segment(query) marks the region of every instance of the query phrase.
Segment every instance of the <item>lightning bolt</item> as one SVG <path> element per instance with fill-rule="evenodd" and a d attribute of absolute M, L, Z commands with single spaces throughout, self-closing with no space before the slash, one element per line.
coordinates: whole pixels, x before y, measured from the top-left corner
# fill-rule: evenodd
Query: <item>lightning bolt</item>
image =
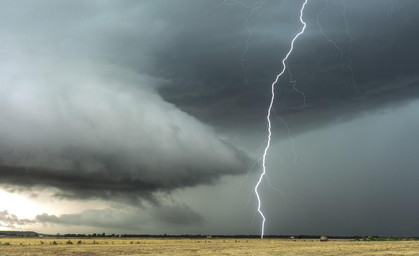
<path fill-rule="evenodd" d="M 289 81 L 291 85 L 294 90 L 302 95 L 303 99 L 303 106 L 305 109 L 306 105 L 306 96 L 304 92 L 296 87 L 297 80 L 294 80 L 293 75 L 289 67 L 288 62 L 289 61 L 286 61 L 287 69 L 288 74 L 290 78 L 289 77 Z"/>
<path fill-rule="evenodd" d="M 342 61 L 343 66 L 344 65 L 343 60 L 343 49 L 334 41 L 327 36 L 322 27 L 319 20 L 321 15 L 322 15 L 327 8 L 328 8 L 329 0 L 325 0 L 325 2 L 324 6 L 318 14 L 317 13 L 316 22 L 317 24 L 320 32 L 325 39 L 331 44 L 340 52 L 340 56 Z"/>
<path fill-rule="evenodd" d="M 287 122 L 276 113 L 274 109 L 273 108 L 273 112 L 275 116 L 275 117 L 283 123 L 287 130 L 288 137 L 290 141 L 291 145 L 291 151 L 293 152 L 294 156 L 294 164 L 297 165 L 298 155 L 296 150 L 295 149 L 295 143 L 293 138 L 291 134 L 291 130 Z"/>
<path fill-rule="evenodd" d="M 350 72 L 351 77 L 351 81 L 354 88 L 358 95 L 360 95 L 363 103 L 363 107 L 365 110 L 365 101 L 363 93 L 361 91 L 356 84 L 353 71 L 352 64 L 353 62 L 351 57 L 353 42 L 354 40 L 349 30 L 349 23 L 346 14 L 346 5 L 344 0 L 341 0 L 341 1 L 343 8 L 342 13 L 345 23 L 345 30 L 348 37 L 350 41 L 349 44 L 349 48 L 347 54 L 348 63 L 347 66 Z"/>
<path fill-rule="evenodd" d="M 275 97 L 275 86 L 280 78 L 284 73 L 287 67 L 286 62 L 288 58 L 292 52 L 294 47 L 294 43 L 298 37 L 304 33 L 306 26 L 306 24 L 303 19 L 303 15 L 305 7 L 309 0 L 305 0 L 300 10 L 300 18 L 299 16 L 300 21 L 303 26 L 300 32 L 292 39 L 290 49 L 282 61 L 283 66 L 282 70 L 276 77 L 274 81 L 271 86 L 271 99 L 267 113 L 266 119 L 268 124 L 268 131 L 267 144 L 264 151 L 262 158 L 262 172 L 255 186 L 254 190 L 257 198 L 258 204 L 257 210 L 262 218 L 261 233 L 261 238 L 265 237 L 264 236 L 265 223 L 266 219 L 261 209 L 261 201 L 260 196 L 258 190 L 261 183 L 263 179 L 266 174 L 266 156 L 269 150 L 270 146 L 272 133 L 271 130 L 271 122 L 270 118 Z"/>
<path fill-rule="evenodd" d="M 350 75 L 351 83 L 356 93 L 361 96 L 363 103 L 363 107 L 365 108 L 364 95 L 356 84 L 353 71 L 352 64 L 353 62 L 351 57 L 354 38 L 352 36 L 349 30 L 349 24 L 346 13 L 346 5 L 344 0 L 340 0 L 342 7 L 342 14 L 345 24 L 345 32 L 349 40 L 349 45 L 348 50 L 346 55 L 347 63 L 346 67 L 349 71 Z M 319 20 L 320 17 L 328 7 L 329 0 L 325 0 L 324 6 L 321 10 L 317 15 L 316 22 L 318 26 L 319 30 L 323 37 L 339 51 L 343 66 L 345 66 L 344 61 L 344 52 L 343 48 L 334 41 L 327 36 L 322 27 Z"/>
<path fill-rule="evenodd" d="M 245 47 L 243 52 L 241 56 L 241 61 L 242 65 L 243 65 L 245 58 L 246 55 L 249 49 L 248 46 L 249 42 L 251 39 L 253 35 L 248 26 L 249 21 L 253 14 L 256 10 L 262 7 L 265 2 L 265 0 L 260 0 L 251 6 L 246 6 L 246 7 L 251 9 L 247 17 L 244 25 L 245 29 L 248 34 L 248 35 L 247 39 L 245 43 Z"/>
<path fill-rule="evenodd" d="M 206 13 L 204 21 L 206 20 L 206 19 L 210 14 L 211 13 L 222 6 L 228 1 L 226 0 L 224 0 L 217 5 L 208 10 Z"/>
<path fill-rule="evenodd" d="M 247 16 L 246 17 L 244 24 L 244 28 L 247 34 L 247 37 L 244 43 L 243 51 L 240 58 L 240 63 L 243 75 L 244 81 L 245 84 L 248 85 L 248 80 L 246 75 L 244 61 L 245 63 L 245 58 L 249 50 L 249 43 L 251 39 L 253 36 L 253 34 L 249 28 L 249 22 L 255 11 L 260 8 L 265 4 L 266 0 L 258 0 L 255 2 L 251 4 L 247 4 L 239 1 L 237 2 L 229 2 L 228 0 L 224 0 L 209 10 L 206 15 L 207 16 L 213 11 L 223 6 L 223 5 L 230 6 L 234 6 L 238 5 L 245 8 L 250 10 Z"/>
<path fill-rule="evenodd" d="M 245 85 L 248 85 L 248 81 L 245 70 L 245 66 L 244 64 L 246 55 L 249 50 L 248 46 L 250 41 L 253 36 L 252 32 L 251 31 L 248 26 L 249 22 L 255 11 L 263 6 L 266 1 L 267 0 L 258 0 L 254 3 L 249 5 L 241 2 L 228 3 L 230 2 L 226 1 L 225 0 L 224 4 L 230 6 L 239 5 L 250 10 L 248 14 L 244 23 L 244 28 L 246 32 L 248 35 L 246 40 L 244 44 L 244 49 L 241 56 L 240 61 L 240 63 L 243 75 Z"/>

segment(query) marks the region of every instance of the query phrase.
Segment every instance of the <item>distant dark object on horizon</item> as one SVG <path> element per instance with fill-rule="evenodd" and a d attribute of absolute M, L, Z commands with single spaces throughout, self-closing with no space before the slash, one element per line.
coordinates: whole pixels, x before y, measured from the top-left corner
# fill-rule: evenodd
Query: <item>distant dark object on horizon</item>
<path fill-rule="evenodd" d="M 6 237 L 4 236 L 11 237 L 38 237 L 39 235 L 38 233 L 31 231 L 0 231 L 0 237 Z"/>

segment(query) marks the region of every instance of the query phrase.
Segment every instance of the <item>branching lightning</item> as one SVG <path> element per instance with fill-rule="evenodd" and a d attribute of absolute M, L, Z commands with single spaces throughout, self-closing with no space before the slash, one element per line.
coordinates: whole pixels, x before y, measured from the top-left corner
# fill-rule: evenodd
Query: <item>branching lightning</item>
<path fill-rule="evenodd" d="M 255 11 L 256 10 L 262 7 L 265 2 L 265 0 L 260 0 L 251 6 L 248 6 L 246 7 L 251 9 L 247 17 L 244 25 L 245 27 L 245 29 L 248 34 L 247 41 L 246 39 L 244 50 L 241 56 L 241 59 L 242 67 L 245 59 L 245 57 L 249 49 L 248 48 L 249 41 L 250 41 L 253 35 L 248 26 L 249 21 Z"/>
<path fill-rule="evenodd" d="M 265 223 L 266 219 L 261 209 L 261 201 L 258 189 L 262 181 L 266 174 L 266 156 L 269 150 L 270 146 L 272 133 L 271 130 L 271 122 L 270 118 L 275 97 L 275 86 L 280 78 L 284 73 L 287 67 L 286 62 L 288 58 L 292 52 L 294 47 L 294 43 L 298 37 L 304 33 L 306 26 L 306 24 L 303 19 L 303 15 L 304 9 L 307 4 L 308 0 L 305 0 L 300 10 L 300 21 L 303 25 L 302 29 L 292 40 L 290 49 L 282 61 L 283 68 L 281 72 L 277 75 L 274 81 L 271 86 L 271 99 L 267 113 L 266 119 L 268 124 L 268 135 L 267 144 L 264 151 L 262 159 L 262 172 L 254 189 L 257 198 L 258 204 L 257 210 L 262 218 L 261 234 L 261 238 L 265 237 L 264 236 L 264 231 Z"/>
<path fill-rule="evenodd" d="M 274 109 L 273 108 L 273 112 L 275 116 L 275 117 L 283 123 L 287 130 L 288 137 L 290 141 L 291 145 L 291 151 L 293 152 L 294 156 L 294 164 L 297 165 L 298 155 L 296 150 L 295 149 L 295 143 L 293 137 L 291 135 L 291 131 L 289 126 L 287 122 L 277 114 L 276 113 Z"/>
<path fill-rule="evenodd" d="M 341 0 L 342 10 L 342 14 L 345 24 L 345 32 L 348 38 L 349 42 L 348 50 L 346 56 L 347 64 L 346 66 L 350 73 L 351 83 L 353 87 L 357 94 L 361 96 L 363 101 L 364 101 L 363 95 L 361 91 L 356 84 L 353 71 L 352 64 L 352 58 L 351 58 L 353 43 L 354 38 L 352 36 L 349 30 L 349 24 L 346 13 L 346 5 L 344 0 Z M 324 6 L 317 15 L 316 20 L 319 30 L 323 37 L 339 51 L 343 66 L 345 66 L 344 61 L 344 52 L 343 48 L 334 41 L 324 32 L 323 28 L 320 23 L 319 19 L 320 17 L 328 7 L 329 0 L 325 0 L 325 4 Z"/>
<path fill-rule="evenodd" d="M 266 0 L 257 0 L 253 3 L 251 4 L 247 4 L 239 1 L 235 2 L 231 2 L 227 0 L 224 0 L 212 8 L 206 13 L 206 17 L 213 11 L 223 6 L 223 5 L 230 6 L 234 6 L 238 5 L 250 10 L 247 16 L 246 17 L 244 24 L 244 28 L 247 34 L 247 37 L 244 44 L 243 51 L 240 58 L 240 63 L 244 79 L 245 84 L 248 85 L 248 81 L 246 77 L 245 67 L 244 64 L 246 55 L 249 50 L 249 43 L 253 35 L 250 29 L 249 28 L 249 22 L 255 11 L 260 8 L 265 4 Z"/>
<path fill-rule="evenodd" d="M 306 107 L 306 96 L 304 92 L 296 87 L 296 80 L 294 80 L 294 77 L 289 67 L 288 62 L 289 61 L 286 61 L 287 69 L 288 74 L 290 78 L 289 77 L 289 81 L 293 89 L 294 90 L 302 95 L 303 99 L 303 107 Z"/>
<path fill-rule="evenodd" d="M 358 95 L 360 95 L 362 98 L 364 107 L 365 109 L 365 104 L 363 95 L 361 91 L 356 84 L 354 77 L 354 75 L 352 65 L 352 61 L 353 63 L 351 56 L 352 51 L 353 41 L 354 40 L 349 30 L 349 23 L 346 14 L 346 8 L 345 1 L 343 0 L 341 0 L 343 8 L 342 13 L 345 23 L 345 27 L 346 33 L 350 41 L 349 46 L 349 48 L 347 54 L 348 63 L 347 66 L 350 72 L 352 84 L 354 88 Z"/>
<path fill-rule="evenodd" d="M 206 13 L 204 21 L 210 14 L 211 13 L 222 6 L 228 1 L 226 0 L 224 0 L 217 5 L 213 7 L 206 12 Z"/>
<path fill-rule="evenodd" d="M 291 148 L 294 155 L 296 164 L 298 155 L 295 150 L 295 146 L 294 141 L 291 135 L 289 126 L 281 117 L 276 114 L 273 108 L 275 97 L 275 87 L 278 82 L 280 77 L 287 71 L 290 78 L 289 81 L 295 91 L 303 95 L 304 103 L 304 108 L 306 105 L 306 97 L 305 93 L 296 87 L 296 83 L 288 66 L 288 59 L 294 49 L 294 42 L 305 32 L 306 24 L 303 19 L 304 9 L 310 0 L 305 0 L 301 7 L 299 19 L 301 24 L 303 25 L 301 30 L 291 41 L 290 48 L 282 61 L 282 70 L 277 75 L 271 86 L 271 100 L 266 114 L 268 136 L 262 145 L 265 145 L 262 156 L 254 163 L 241 183 L 243 185 L 256 165 L 262 162 L 262 168 L 261 173 L 254 188 L 257 200 L 257 212 L 255 212 L 252 224 L 258 212 L 262 219 L 261 230 L 261 238 L 264 238 L 265 232 L 265 223 L 266 219 L 261 209 L 262 205 L 261 198 L 259 192 L 259 187 L 265 179 L 270 187 L 282 194 L 282 191 L 272 186 L 269 180 L 266 167 L 266 158 L 270 148 L 272 133 L 271 114 L 275 115 L 286 127 L 288 132 L 288 136 L 291 142 Z M 342 62 L 342 67 L 349 71 L 352 86 L 355 91 L 361 98 L 365 110 L 365 100 L 364 95 L 357 85 L 354 76 L 352 65 L 353 62 L 351 57 L 354 39 L 349 30 L 349 24 L 346 13 L 346 7 L 345 0 L 340 0 L 342 8 L 342 14 L 345 25 L 345 31 L 348 42 L 348 46 L 345 44 L 340 44 L 332 40 L 325 32 L 319 20 L 322 14 L 328 9 L 330 0 L 324 0 L 324 6 L 317 15 L 316 20 L 321 35 L 334 47 L 339 51 Z M 253 35 L 248 26 L 251 18 L 256 10 L 260 8 L 265 4 L 266 0 L 256 0 L 251 4 L 247 4 L 239 1 L 229 0 L 222 0 L 219 4 L 212 8 L 207 12 L 206 17 L 214 10 L 224 5 L 229 6 L 239 5 L 248 9 L 249 11 L 244 23 L 244 28 L 248 36 L 244 44 L 243 51 L 240 60 L 244 77 L 246 82 L 244 68 L 244 64 L 246 55 L 249 50 L 249 43 Z M 394 0 L 389 0 L 390 8 L 388 16 L 394 12 Z M 245 206 L 250 202 L 250 197 Z M 246 185 L 250 185 L 246 182 Z"/>
<path fill-rule="evenodd" d="M 323 28 L 320 23 L 319 19 L 320 17 L 328 7 L 329 1 L 330 0 L 325 0 L 325 2 L 324 6 L 318 14 L 317 13 L 316 22 L 317 24 L 320 32 L 325 39 L 337 49 L 340 53 L 341 60 L 343 61 L 343 51 L 342 47 L 341 47 L 334 41 L 327 36 L 323 29 Z"/>
<path fill-rule="evenodd" d="M 236 5 L 240 5 L 250 10 L 248 14 L 244 23 L 244 28 L 246 32 L 248 35 L 244 45 L 244 49 L 241 56 L 240 61 L 240 63 L 244 79 L 244 83 L 248 86 L 248 80 L 246 76 L 245 68 L 244 64 L 246 55 L 249 50 L 248 46 L 250 41 L 253 36 L 252 32 L 251 31 L 248 26 L 249 22 L 255 11 L 263 6 L 266 1 L 267 0 L 257 0 L 256 2 L 250 5 L 246 5 L 245 3 L 240 2 L 230 3 L 226 1 L 225 4 L 231 6 Z"/>

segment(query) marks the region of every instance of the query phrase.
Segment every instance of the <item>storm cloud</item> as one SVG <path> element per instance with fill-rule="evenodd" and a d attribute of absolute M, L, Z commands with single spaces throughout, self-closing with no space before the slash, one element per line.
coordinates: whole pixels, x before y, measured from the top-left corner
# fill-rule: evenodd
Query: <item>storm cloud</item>
<path fill-rule="evenodd" d="M 35 221 L 43 224 L 73 226 L 87 226 L 105 229 L 109 229 L 109 228 L 135 231 L 142 230 L 142 231 L 147 230 L 149 224 L 153 223 L 154 226 L 157 223 L 163 226 L 177 226 L 198 225 L 204 222 L 203 218 L 186 205 L 167 205 L 153 208 L 146 210 L 138 208 L 127 207 L 118 209 L 113 208 L 109 208 L 101 210 L 86 210 L 78 214 L 64 214 L 59 216 L 44 214 L 36 216 Z"/>
<path fill-rule="evenodd" d="M 302 0 L 266 1 L 252 12 L 253 0 L 210 1 L 204 0 L 146 1 L 43 1 L 1 1 L 0 9 L 0 185 L 11 193 L 29 189 L 34 194 L 45 189 L 56 201 L 89 204 L 70 211 L 36 212 L 36 223 L 79 229 L 85 227 L 112 229 L 184 233 L 258 233 L 260 229 L 257 219 L 250 225 L 255 208 L 244 212 L 242 207 L 255 205 L 253 185 L 258 171 L 257 163 L 246 177 L 252 161 L 260 157 L 266 136 L 266 112 L 271 95 L 270 85 L 282 66 L 281 61 L 290 46 L 290 40 L 302 28 L 298 18 Z M 267 170 L 272 185 L 279 185 L 283 194 L 279 195 L 262 184 L 263 209 L 268 217 L 267 233 L 278 234 L 298 232 L 304 233 L 414 235 L 418 208 L 414 197 L 417 193 L 417 162 L 415 156 L 417 149 L 417 101 L 419 94 L 419 77 L 417 69 L 419 37 L 417 31 L 419 2 L 414 0 L 396 1 L 388 0 L 311 0 L 305 10 L 306 32 L 298 39 L 288 61 L 288 69 L 277 85 L 272 124 L 272 146 L 267 159 Z M 6 225 L 19 225 L 19 217 L 2 212 Z M 239 183 L 248 186 L 245 190 L 237 189 Z M 349 220 L 345 225 L 338 226 L 341 220 Z M 385 211 L 385 218 L 374 218 Z M 406 229 L 407 221 L 415 224 Z M 296 140 L 284 141 L 290 135 Z"/>
<path fill-rule="evenodd" d="M 95 15 L 95 6 L 81 2 L 64 2 L 70 8 L 76 8 L 79 14 L 78 21 L 85 21 L 79 30 L 78 23 L 62 6 L 45 0 L 44 4 L 51 4 L 47 17 L 42 16 L 44 9 L 36 3 L 32 9 L 13 3 L 8 10 L 17 16 L 1 16 L 6 22 L 2 23 L 6 39 L 0 50 L 1 58 L 0 92 L 3 98 L 0 104 L 0 182 L 5 185 L 24 188 L 45 187 L 58 188 L 60 197 L 121 199 L 125 197 L 131 201 L 143 198 L 151 199 L 154 192 L 169 192 L 175 189 L 212 183 L 223 175 L 233 175 L 245 172 L 249 161 L 244 154 L 223 140 L 209 127 L 161 98 L 155 91 L 160 79 L 139 73 L 133 68 L 109 61 L 110 55 L 99 56 L 103 50 L 97 40 L 109 32 L 116 32 L 119 28 L 108 28 L 102 12 Z M 17 22 L 16 18 L 26 16 L 39 16 L 35 23 L 30 23 L 30 18 L 25 22 Z M 124 19 L 114 25 L 127 26 Z M 122 4 L 122 9 L 128 13 L 130 7 Z M 135 27 L 129 27 L 129 31 L 133 31 Z"/>
<path fill-rule="evenodd" d="M 399 1 L 391 6 L 389 1 L 310 1 L 305 10 L 304 19 L 307 23 L 306 32 L 296 41 L 295 50 L 288 60 L 290 74 L 286 72 L 277 85 L 277 99 L 274 107 L 275 111 L 288 121 L 296 134 L 361 116 L 364 111 L 375 110 L 386 106 L 404 105 L 418 96 L 419 79 L 415 66 L 419 40 L 415 26 L 419 21 L 415 11 L 419 7 L 416 1 Z M 150 71 L 172 80 L 172 84 L 159 88 L 164 98 L 197 117 L 224 130 L 245 125 L 252 130 L 261 128 L 270 96 L 268 88 L 282 67 L 281 61 L 289 47 L 290 40 L 301 27 L 298 17 L 301 1 L 270 1 L 255 11 L 248 22 L 248 29 L 252 34 L 248 44 L 248 50 L 241 64 L 241 59 L 248 36 L 244 24 L 251 9 L 238 5 L 224 5 L 210 12 L 205 19 L 204 25 L 187 26 L 173 38 L 173 43 L 159 51 L 156 57 L 162 65 Z M 291 77 L 295 82 L 296 91 L 290 82 Z M 327 37 L 322 36 L 321 29 Z"/>

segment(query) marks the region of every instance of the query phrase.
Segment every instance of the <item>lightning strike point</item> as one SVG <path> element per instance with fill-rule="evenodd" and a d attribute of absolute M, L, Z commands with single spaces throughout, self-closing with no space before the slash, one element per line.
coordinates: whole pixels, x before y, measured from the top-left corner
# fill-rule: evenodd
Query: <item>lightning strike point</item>
<path fill-rule="evenodd" d="M 304 9 L 308 2 L 308 0 L 305 0 L 300 10 L 300 21 L 303 26 L 301 30 L 292 40 L 290 49 L 282 61 L 283 68 L 281 72 L 277 75 L 274 81 L 271 86 L 271 99 L 266 118 L 268 125 L 268 131 L 267 144 L 264 151 L 262 158 L 262 168 L 263 166 L 262 172 L 254 189 L 257 198 L 258 204 L 257 210 L 262 218 L 261 233 L 261 239 L 263 239 L 264 233 L 265 223 L 266 219 L 261 209 L 261 201 L 260 196 L 258 190 L 261 183 L 263 179 L 266 174 L 266 156 L 269 150 L 270 146 L 272 133 L 271 130 L 271 122 L 270 118 L 274 101 L 275 95 L 275 86 L 279 79 L 284 73 L 287 67 L 286 62 L 288 58 L 292 52 L 294 47 L 294 43 L 298 37 L 304 33 L 306 26 L 306 24 L 303 19 L 303 15 Z"/>

